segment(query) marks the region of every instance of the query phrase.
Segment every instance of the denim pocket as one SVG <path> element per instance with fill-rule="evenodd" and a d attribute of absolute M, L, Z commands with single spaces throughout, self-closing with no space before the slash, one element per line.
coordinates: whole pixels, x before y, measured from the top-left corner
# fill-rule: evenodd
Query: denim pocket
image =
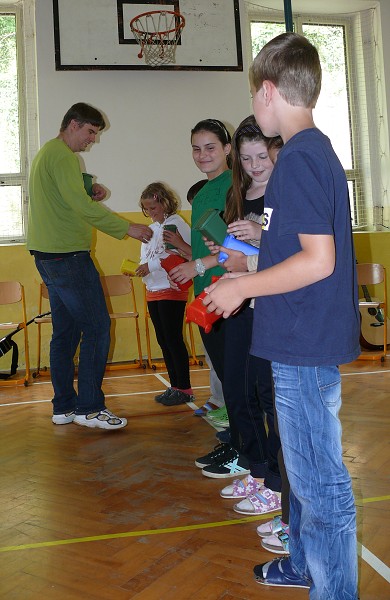
<path fill-rule="evenodd" d="M 316 374 L 319 393 L 324 406 L 333 407 L 341 402 L 341 376 L 337 367 L 320 366 L 316 368 Z"/>

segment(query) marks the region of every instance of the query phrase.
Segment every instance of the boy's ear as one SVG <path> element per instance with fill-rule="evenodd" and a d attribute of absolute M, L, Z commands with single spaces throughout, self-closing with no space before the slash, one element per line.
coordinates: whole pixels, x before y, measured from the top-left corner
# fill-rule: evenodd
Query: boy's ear
<path fill-rule="evenodd" d="M 267 80 L 263 81 L 263 94 L 264 100 L 267 106 L 268 106 L 269 103 L 272 97 L 274 89 L 274 86 L 271 81 Z"/>

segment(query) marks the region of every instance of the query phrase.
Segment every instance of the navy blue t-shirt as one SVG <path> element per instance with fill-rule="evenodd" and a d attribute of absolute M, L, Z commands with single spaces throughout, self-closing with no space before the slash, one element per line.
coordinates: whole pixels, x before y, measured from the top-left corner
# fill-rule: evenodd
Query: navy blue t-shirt
<path fill-rule="evenodd" d="M 285 364 L 306 366 L 337 365 L 353 361 L 360 353 L 359 339 L 360 323 L 358 304 L 357 283 L 347 182 L 343 169 L 327 137 L 318 130 L 314 128 L 302 131 L 291 138 L 279 152 L 277 161 L 266 190 L 263 227 L 260 248 L 258 271 L 264 270 L 283 261 L 301 250 L 298 234 L 317 234 L 334 236 L 336 255 L 335 271 L 329 277 L 293 292 L 256 298 L 251 353 L 256 356 Z"/>

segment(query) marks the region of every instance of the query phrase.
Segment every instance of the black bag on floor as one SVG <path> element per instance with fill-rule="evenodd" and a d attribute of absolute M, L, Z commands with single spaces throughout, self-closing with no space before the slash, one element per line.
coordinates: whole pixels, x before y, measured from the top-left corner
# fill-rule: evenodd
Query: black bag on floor
<path fill-rule="evenodd" d="M 2 356 L 9 352 L 12 348 L 11 368 L 9 373 L 0 372 L 0 379 L 8 379 L 13 376 L 16 372 L 18 367 L 18 360 L 19 354 L 18 347 L 15 341 L 9 338 L 9 336 L 5 336 L 4 338 L 0 340 L 0 356 Z"/>

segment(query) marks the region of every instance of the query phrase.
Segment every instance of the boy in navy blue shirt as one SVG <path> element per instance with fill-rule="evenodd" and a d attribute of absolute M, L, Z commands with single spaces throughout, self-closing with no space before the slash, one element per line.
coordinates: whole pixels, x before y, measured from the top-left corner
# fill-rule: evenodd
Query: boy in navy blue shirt
<path fill-rule="evenodd" d="M 342 461 L 341 426 L 338 415 L 341 404 L 341 383 L 338 365 L 352 361 L 360 354 L 359 337 L 360 325 L 355 264 L 347 183 L 343 169 L 327 137 L 315 127 L 312 113 L 321 89 L 321 68 L 317 50 L 304 37 L 294 33 L 284 33 L 265 45 L 251 66 L 250 75 L 254 115 L 264 134 L 270 137 L 280 135 L 284 143 L 265 193 L 265 212 L 257 273 L 234 278 L 234 273 L 210 286 L 204 304 L 228 318 L 246 298 L 256 297 L 251 353 L 272 361 L 276 406 L 285 463 L 291 487 L 290 500 L 290 557 L 255 566 L 255 579 L 265 585 L 310 588 L 310 600 L 357 600 L 357 561 L 355 509 L 350 477 Z M 342 318 L 336 307 L 342 307 Z"/>

